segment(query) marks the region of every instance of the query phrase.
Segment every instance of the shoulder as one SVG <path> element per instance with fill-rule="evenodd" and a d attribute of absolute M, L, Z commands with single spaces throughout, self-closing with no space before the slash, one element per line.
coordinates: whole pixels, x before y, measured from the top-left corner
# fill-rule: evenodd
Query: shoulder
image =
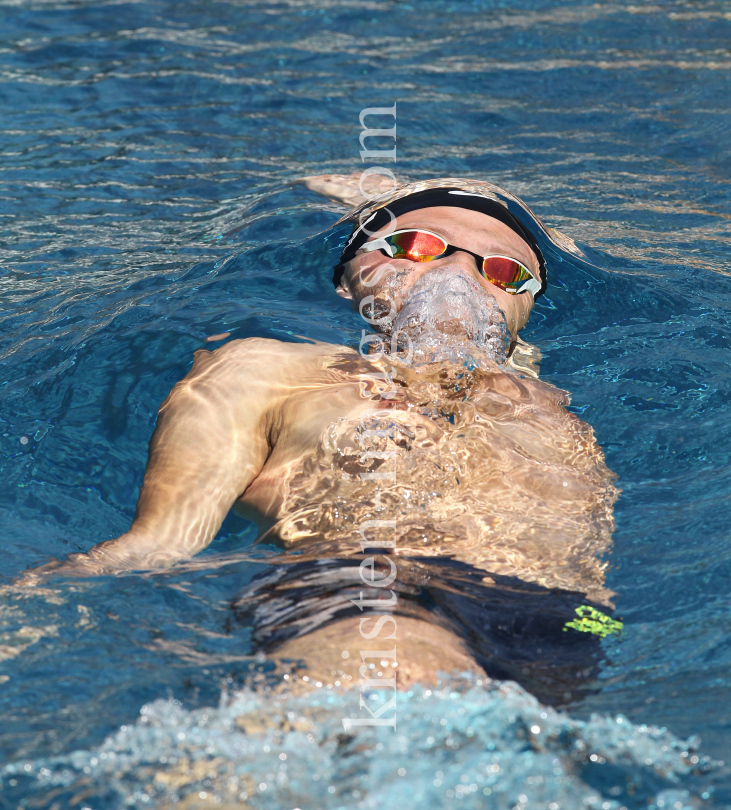
<path fill-rule="evenodd" d="M 352 351 L 341 346 L 319 342 L 305 343 L 291 343 L 265 338 L 249 338 L 229 342 L 213 351 L 202 349 L 195 352 L 195 360 L 189 376 L 195 378 L 207 377 L 226 378 L 231 382 L 238 381 L 257 386 L 276 383 L 282 380 L 291 381 L 299 377 L 307 377 L 310 373 L 322 368 L 323 360 L 333 356 Z"/>
<path fill-rule="evenodd" d="M 344 347 L 317 341 L 310 342 L 294 343 L 265 338 L 249 338 L 238 340 L 233 340 L 212 352 L 200 350 L 196 354 L 196 361 L 201 353 L 229 364 L 260 365 L 270 369 L 276 368 L 278 364 L 306 363 L 310 360 L 316 361 L 322 358 L 353 351 Z"/>
<path fill-rule="evenodd" d="M 253 360 L 260 358 L 285 357 L 295 356 L 299 357 L 329 354 L 343 350 L 343 347 L 317 341 L 297 343 L 266 338 L 252 337 L 253 338 L 239 339 L 230 341 L 209 354 L 219 357 L 226 357 Z"/>

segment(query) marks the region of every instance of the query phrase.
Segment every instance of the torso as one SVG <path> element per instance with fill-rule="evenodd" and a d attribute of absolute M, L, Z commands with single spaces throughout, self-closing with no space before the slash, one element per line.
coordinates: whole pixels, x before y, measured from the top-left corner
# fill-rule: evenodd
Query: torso
<path fill-rule="evenodd" d="M 360 552 L 359 530 L 367 520 L 392 521 L 396 524 L 370 529 L 368 537 L 392 542 L 396 554 L 411 556 L 451 555 L 491 573 L 511 575 L 547 586 L 582 591 L 597 601 L 608 602 L 610 595 L 603 585 L 602 555 L 609 547 L 613 527 L 612 508 L 617 492 L 590 427 L 565 410 L 567 395 L 544 382 L 497 367 L 460 374 L 433 365 L 417 371 L 394 366 L 395 395 L 387 399 L 389 386 L 377 376 L 387 368 L 370 364 L 352 350 L 323 345 L 302 349 L 296 383 L 280 381 L 283 394 L 271 432 L 272 450 L 262 470 L 237 503 L 237 511 L 259 521 L 263 541 L 333 556 Z"/>

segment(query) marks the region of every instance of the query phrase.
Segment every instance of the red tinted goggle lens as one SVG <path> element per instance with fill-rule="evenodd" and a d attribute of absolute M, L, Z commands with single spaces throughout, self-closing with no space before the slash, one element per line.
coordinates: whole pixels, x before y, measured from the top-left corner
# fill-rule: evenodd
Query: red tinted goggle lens
<path fill-rule="evenodd" d="M 482 265 L 482 273 L 488 280 L 500 286 L 512 288 L 520 285 L 534 276 L 521 264 L 513 259 L 506 257 L 493 256 L 484 258 Z"/>
<path fill-rule="evenodd" d="M 420 231 L 415 230 L 398 233 L 386 238 L 390 245 L 395 248 L 394 258 L 407 257 L 412 260 L 423 262 L 430 261 L 444 254 L 447 249 L 447 243 L 438 236 Z"/>

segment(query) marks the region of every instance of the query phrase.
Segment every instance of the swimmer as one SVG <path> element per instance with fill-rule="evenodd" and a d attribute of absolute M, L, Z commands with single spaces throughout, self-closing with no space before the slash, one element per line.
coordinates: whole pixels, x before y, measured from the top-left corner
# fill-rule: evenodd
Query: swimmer
<path fill-rule="evenodd" d="M 352 177 L 323 176 L 305 180 L 312 190 L 361 205 L 343 219 L 354 227 L 334 275 L 335 291 L 374 327 L 363 335 L 369 353 L 325 343 L 287 343 L 266 339 L 234 340 L 213 351 L 198 350 L 190 372 L 161 405 L 133 523 L 124 535 L 25 574 L 26 584 L 56 575 L 89 576 L 170 567 L 209 546 L 230 509 L 257 522 L 260 542 L 281 548 L 280 565 L 262 572 L 235 600 L 233 611 L 251 626 L 258 647 L 276 658 L 302 660 L 317 677 L 357 681 L 360 658 L 343 652 L 398 647 L 398 686 L 434 681 L 437 672 L 457 670 L 524 680 L 543 699 L 566 693 L 571 678 L 586 679 L 597 659 L 596 645 L 589 648 L 589 665 L 574 643 L 595 642 L 611 624 L 611 593 L 605 588 L 603 555 L 610 546 L 616 488 L 590 427 L 566 410 L 568 395 L 538 378 L 530 349 L 517 338 L 546 284 L 546 264 L 533 234 L 508 209 L 490 184 L 449 179 L 404 185 L 369 202 L 357 199 Z M 356 603 L 376 594 L 384 606 L 368 614 Z M 363 565 L 373 585 L 387 581 L 388 588 L 364 587 Z"/>

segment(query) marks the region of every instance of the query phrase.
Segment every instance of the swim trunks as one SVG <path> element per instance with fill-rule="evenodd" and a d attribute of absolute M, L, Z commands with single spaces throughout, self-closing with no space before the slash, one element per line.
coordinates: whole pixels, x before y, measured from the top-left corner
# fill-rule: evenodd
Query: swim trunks
<path fill-rule="evenodd" d="M 232 607 L 238 621 L 251 627 L 254 648 L 270 653 L 287 640 L 297 638 L 347 616 L 383 614 L 412 617 L 442 626 L 460 637 L 490 678 L 516 681 L 546 704 L 559 705 L 596 690 L 596 679 L 603 656 L 601 638 L 621 631 L 621 623 L 609 617 L 607 607 L 589 602 L 582 593 L 547 588 L 512 577 L 493 574 L 450 558 L 392 558 L 398 567 L 398 577 L 389 588 L 368 588 L 359 577 L 359 564 L 368 554 L 341 559 L 309 560 L 280 564 L 259 573 L 233 600 Z M 360 610 L 350 599 L 387 599 L 392 591 L 398 598 L 393 608 Z M 384 577 L 391 567 L 377 564 L 376 569 Z"/>

